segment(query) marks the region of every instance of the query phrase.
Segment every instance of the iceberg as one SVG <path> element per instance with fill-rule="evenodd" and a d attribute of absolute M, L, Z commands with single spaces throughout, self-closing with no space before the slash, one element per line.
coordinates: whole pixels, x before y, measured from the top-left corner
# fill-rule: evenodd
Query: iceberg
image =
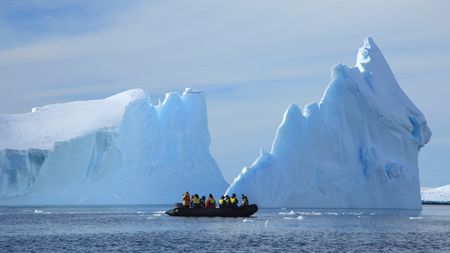
<path fill-rule="evenodd" d="M 289 105 L 278 129 L 270 153 L 262 150 L 260 155 L 250 167 L 245 167 L 225 193 L 247 194 L 250 201 L 265 207 L 361 208 L 379 208 L 420 209 L 421 205 L 418 160 L 419 150 L 431 139 L 431 133 L 424 115 L 412 102 L 400 87 L 383 55 L 373 40 L 369 36 L 357 53 L 356 66 L 350 67 L 338 63 L 332 70 L 332 79 L 321 100 L 308 105 L 302 110 L 295 104 Z"/>
<path fill-rule="evenodd" d="M 435 188 L 423 189 L 421 191 L 422 202 L 428 204 L 450 204 L 450 185 L 447 185 Z"/>
<path fill-rule="evenodd" d="M 205 96 L 203 92 L 187 88 L 182 95 L 174 92 L 166 94 L 164 101 L 156 106 L 151 103 L 149 97 L 142 89 L 132 89 L 104 99 L 57 104 L 34 108 L 29 113 L 0 115 L 0 205 L 16 205 L 53 204 L 57 205 L 76 204 L 170 204 L 180 199 L 183 192 L 188 191 L 205 194 L 212 193 L 217 194 L 222 193 L 228 186 L 209 151 L 210 137 L 208 128 Z"/>

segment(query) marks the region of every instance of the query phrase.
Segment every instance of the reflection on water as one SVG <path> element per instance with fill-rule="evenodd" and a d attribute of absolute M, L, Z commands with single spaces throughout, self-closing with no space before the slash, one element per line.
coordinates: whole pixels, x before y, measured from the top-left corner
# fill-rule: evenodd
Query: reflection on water
<path fill-rule="evenodd" d="M 163 213 L 171 206 L 128 206 L 121 207 L 0 207 L 0 248 L 2 252 L 27 252 L 31 251 L 44 252 L 67 252 L 93 250 L 124 251 L 223 251 L 253 252 L 266 251 L 288 251 L 292 252 L 307 251 L 388 251 L 427 252 L 431 251 L 450 252 L 450 206 L 424 206 L 423 211 L 387 210 L 313 209 L 260 209 L 256 215 L 248 218 L 197 218 L 169 217 Z"/>

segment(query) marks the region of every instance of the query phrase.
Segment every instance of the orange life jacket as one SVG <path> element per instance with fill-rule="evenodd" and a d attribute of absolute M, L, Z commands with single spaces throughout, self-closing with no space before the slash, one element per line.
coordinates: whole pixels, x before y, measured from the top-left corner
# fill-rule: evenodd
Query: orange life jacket
<path fill-rule="evenodd" d="M 182 203 L 184 206 L 188 206 L 190 202 L 190 198 L 189 194 L 184 194 L 182 199 Z"/>

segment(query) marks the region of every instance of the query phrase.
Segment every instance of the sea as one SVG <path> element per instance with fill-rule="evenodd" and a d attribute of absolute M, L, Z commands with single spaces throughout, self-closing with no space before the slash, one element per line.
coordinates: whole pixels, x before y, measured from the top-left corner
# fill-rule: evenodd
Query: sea
<path fill-rule="evenodd" d="M 425 205 L 421 211 L 366 209 L 293 209 L 289 208 L 273 209 L 261 209 L 254 215 L 248 218 L 198 218 L 170 217 L 164 213 L 172 206 L 82 206 L 52 207 L 48 206 L 32 207 L 0 207 L 0 252 L 450 252 L 450 206 L 439 206 Z"/>

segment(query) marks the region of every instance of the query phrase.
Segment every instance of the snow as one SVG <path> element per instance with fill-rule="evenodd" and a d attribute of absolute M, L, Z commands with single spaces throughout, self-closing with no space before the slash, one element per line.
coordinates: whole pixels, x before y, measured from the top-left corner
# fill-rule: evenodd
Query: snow
<path fill-rule="evenodd" d="M 0 115 L 0 150 L 9 149 L 14 149 L 18 150 L 31 148 L 49 150 L 54 148 L 55 143 L 73 139 L 102 128 L 114 128 L 120 125 L 126 106 L 133 101 L 145 98 L 145 94 L 142 90 L 134 89 L 100 100 L 84 101 L 80 101 L 61 104 L 56 104 L 33 108 L 31 113 L 4 115 Z"/>
<path fill-rule="evenodd" d="M 401 89 L 383 55 L 371 38 L 367 38 L 358 53 L 356 64 L 353 68 L 338 63 L 332 70 L 332 80 L 320 101 L 308 105 L 302 110 L 295 104 L 289 105 L 278 129 L 270 153 L 262 150 L 260 155 L 250 167 L 245 167 L 225 193 L 244 193 L 249 196 L 249 200 L 265 207 L 375 208 L 421 209 L 418 161 L 418 151 L 431 139 L 431 133 L 424 116 Z"/>
<path fill-rule="evenodd" d="M 450 204 L 450 185 L 446 185 L 444 186 L 435 188 L 427 189 L 423 189 L 421 192 L 422 200 L 423 202 L 436 203 L 445 203 Z"/>
<path fill-rule="evenodd" d="M 217 165 L 209 151 L 210 138 L 208 129 L 205 96 L 204 92 L 186 89 L 181 96 L 177 93 L 168 93 L 162 103 L 155 106 L 150 103 L 148 95 L 140 89 L 132 89 L 104 99 L 57 104 L 34 108 L 30 113 L 7 115 L 0 115 L 0 204 L 14 205 L 19 204 L 170 204 L 180 201 L 181 194 L 187 190 L 201 194 L 220 194 L 226 189 L 227 185 Z"/>

